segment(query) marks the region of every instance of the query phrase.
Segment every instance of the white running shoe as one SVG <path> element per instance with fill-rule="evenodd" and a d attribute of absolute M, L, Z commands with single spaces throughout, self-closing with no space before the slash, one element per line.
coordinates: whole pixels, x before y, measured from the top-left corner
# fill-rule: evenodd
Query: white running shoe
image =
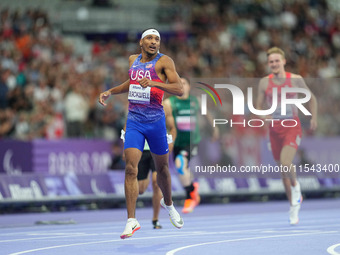
<path fill-rule="evenodd" d="M 161 206 L 167 210 L 169 214 L 170 218 L 170 220 L 175 227 L 180 229 L 181 228 L 183 227 L 184 223 L 183 219 L 182 218 L 173 205 L 173 203 L 171 206 L 167 206 L 164 201 L 164 198 L 162 198 L 160 202 Z"/>
<path fill-rule="evenodd" d="M 303 197 L 301 193 L 300 184 L 297 182 L 295 187 L 291 186 L 291 204 L 289 212 L 289 220 L 291 225 L 295 225 L 298 224 L 299 220 L 298 214 L 301 207 L 301 204 L 303 200 Z"/>
<path fill-rule="evenodd" d="M 290 224 L 293 225 L 294 225 L 298 224 L 299 220 L 299 217 L 298 216 L 301 205 L 299 204 L 295 205 L 292 205 L 290 206 L 289 215 Z"/>
<path fill-rule="evenodd" d="M 127 223 L 124 231 L 120 236 L 121 239 L 125 239 L 131 237 L 134 233 L 136 231 L 140 229 L 141 228 L 139 222 L 134 218 L 129 218 L 127 221 Z"/>

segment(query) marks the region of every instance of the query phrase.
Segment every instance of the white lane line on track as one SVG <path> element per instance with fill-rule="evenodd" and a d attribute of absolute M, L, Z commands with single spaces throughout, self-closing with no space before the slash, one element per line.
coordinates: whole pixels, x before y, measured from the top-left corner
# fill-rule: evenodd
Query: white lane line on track
<path fill-rule="evenodd" d="M 306 230 L 310 228 L 314 229 L 319 227 L 324 230 L 325 227 L 330 227 L 334 228 L 335 227 L 340 226 L 340 224 L 335 224 L 325 225 L 320 222 L 326 222 L 322 220 L 315 220 L 311 221 L 305 221 L 298 226 L 288 226 L 284 227 L 282 226 L 283 222 L 266 222 L 258 223 L 238 224 L 228 225 L 229 228 L 233 228 L 235 227 L 239 228 L 245 226 L 243 227 L 262 226 L 269 226 L 273 229 L 278 230 L 282 230 L 286 229 L 289 230 L 298 227 L 301 231 Z M 92 229 L 90 226 L 95 224 L 89 223 L 91 224 L 86 224 L 82 226 L 77 226 L 73 225 L 71 229 L 65 229 L 61 230 L 66 233 L 64 234 L 74 235 L 73 231 L 90 231 L 92 232 L 98 230 L 113 230 L 113 234 L 117 232 L 118 228 L 116 224 L 109 226 L 102 227 L 94 226 Z M 47 235 L 53 235 L 53 231 L 60 230 L 55 228 L 53 229 L 48 229 L 45 231 L 29 231 L 25 232 L 7 233 L 1 233 L 0 236 L 7 236 L 24 234 L 29 235 L 34 235 L 34 233 L 44 233 Z M 199 227 L 192 226 L 189 230 L 193 230 L 197 229 L 201 230 L 203 228 Z M 212 229 L 216 229 L 216 227 L 212 227 L 206 226 L 204 230 Z M 276 225 L 282 225 L 279 227 L 273 227 Z M 310 225 L 305 225 L 308 223 L 313 223 Z M 321 223 L 320 225 L 314 223 Z M 8 242 L 7 239 L 3 241 Z"/>
<path fill-rule="evenodd" d="M 159 239 L 162 238 L 181 237 L 188 236 L 187 232 L 186 234 L 174 235 L 159 236 L 151 237 L 136 238 L 124 240 L 124 241 L 120 239 L 114 240 L 107 240 L 91 242 L 81 243 L 76 243 L 72 244 L 64 245 L 53 246 L 40 248 L 18 252 L 12 253 L 8 255 L 18 255 L 30 253 L 40 251 L 54 249 L 67 247 L 78 246 L 96 244 L 106 243 L 117 242 L 123 242 L 137 240 Z M 197 235 L 203 235 L 201 234 L 194 234 Z"/>
<path fill-rule="evenodd" d="M 211 233 L 203 231 L 189 232 L 182 233 L 184 232 L 182 232 L 180 236 L 199 235 L 206 235 L 220 233 L 226 234 L 228 233 L 233 234 L 247 232 L 256 232 L 266 230 L 268 229 L 255 229 L 253 230 L 243 230 L 235 231 L 217 232 Z M 40 239 L 49 239 L 54 238 L 73 237 L 82 237 L 86 236 L 97 235 L 98 237 L 99 234 L 85 234 L 81 235 L 63 236 L 50 237 L 42 238 L 35 238 L 23 239 L 5 240 L 1 242 L 7 242 L 12 241 L 10 242 L 19 241 L 33 240 Z M 166 236 L 167 237 L 177 237 L 178 235 L 179 234 L 175 234 Z M 133 238 L 133 240 L 140 239 L 144 239 L 142 238 Z M 116 234 L 114 233 L 107 233 L 110 234 Z M 146 237 L 149 238 L 155 238 L 153 237 Z M 117 235 L 120 233 L 116 233 Z M 100 234 L 103 235 L 103 234 L 104 233 Z"/>
<path fill-rule="evenodd" d="M 301 236 L 307 235 L 324 234 L 329 234 L 339 232 L 337 231 L 325 231 L 327 232 L 311 233 L 298 234 L 280 235 L 267 236 L 257 237 L 244 238 L 234 239 L 225 240 L 210 242 L 202 243 L 191 245 L 185 246 L 178 248 L 172 250 L 166 253 L 166 255 L 173 255 L 177 252 L 182 250 L 199 246 L 215 244 L 233 242 L 243 241 L 256 240 L 263 239 L 278 238 L 282 237 Z"/>
<path fill-rule="evenodd" d="M 268 233 L 272 232 L 273 233 L 279 231 L 290 231 L 294 232 L 294 231 L 298 232 L 299 231 L 303 232 L 312 231 L 323 231 L 325 227 L 330 227 L 334 228 L 340 226 L 340 224 L 336 224 L 324 225 L 321 226 L 323 229 L 314 229 L 320 226 L 316 225 L 308 226 L 296 226 L 278 227 L 274 227 L 275 223 L 266 223 L 258 224 L 248 224 L 248 227 L 253 225 L 260 226 L 266 226 L 270 224 L 271 228 L 262 229 L 244 230 L 241 229 L 236 232 L 232 231 L 228 232 L 223 232 L 226 234 L 230 233 L 230 234 L 243 232 L 248 231 L 268 231 Z M 53 231 L 22 232 L 17 233 L 16 236 L 20 234 L 25 234 L 29 236 L 36 235 L 56 235 L 52 237 L 21 238 L 19 239 L 0 240 L 0 243 L 19 241 L 33 240 L 44 239 L 61 238 L 64 236 L 59 236 L 61 232 L 51 232 Z M 72 231 L 87 230 L 91 231 L 93 233 L 94 230 L 114 229 L 116 227 L 104 227 L 106 228 L 94 227 L 96 228 L 76 229 L 70 230 L 70 231 L 64 230 L 63 231 L 65 235 L 72 235 L 73 238 L 80 234 L 92 236 L 90 235 L 97 235 L 99 234 L 89 234 L 76 232 L 76 233 L 72 232 Z M 202 230 L 202 227 L 190 227 L 189 233 L 196 233 L 199 231 L 191 231 L 197 229 L 200 231 Z M 242 224 L 228 225 L 228 228 L 231 228 L 243 226 Z M 212 227 L 207 226 L 203 229 L 206 230 L 212 229 L 216 230 L 216 226 Z M 113 235 L 115 234 L 119 235 L 121 232 L 113 231 L 108 233 Z M 153 230 L 149 231 L 146 231 L 146 233 L 152 233 L 155 231 Z M 0 236 L 5 236 L 6 234 L 0 234 Z M 327 230 L 330 231 L 330 229 Z M 103 235 L 103 233 L 100 234 Z M 15 233 L 10 233 L 13 234 Z"/>
<path fill-rule="evenodd" d="M 117 228 L 121 228 L 121 222 L 106 222 L 104 223 L 102 222 L 97 224 L 95 223 L 84 223 L 81 225 L 72 225 L 71 229 L 67 228 L 63 228 L 63 232 L 70 232 L 71 235 L 73 231 L 87 231 L 87 230 L 91 231 L 107 229 L 113 230 Z M 236 224 L 228 225 L 230 228 L 237 227 L 262 226 L 266 226 L 283 225 L 285 222 L 281 220 L 274 222 L 263 222 L 263 218 L 258 221 L 253 221 L 246 223 L 240 223 Z M 330 225 L 325 225 L 325 222 L 329 222 L 331 220 L 326 218 L 327 219 L 313 220 L 302 220 L 298 227 L 304 227 L 302 228 L 310 227 L 314 228 L 320 226 L 318 227 L 331 226 L 336 226 L 334 223 Z M 30 231 L 7 233 L 0 233 L 0 236 L 6 236 L 24 234 L 32 233 L 36 231 L 34 230 Z M 198 217 L 188 218 L 187 221 L 194 221 L 202 219 L 206 219 L 206 217 Z M 214 216 L 213 219 L 220 221 L 220 218 L 227 219 L 228 221 L 228 217 L 224 216 L 225 217 L 219 216 Z M 56 231 L 60 231 L 60 226 L 56 226 L 56 228 L 47 230 L 46 232 Z M 31 226 L 29 227 L 23 227 L 26 229 L 31 227 L 36 229 L 41 228 L 46 226 Z M 0 230 L 4 231 L 9 230 L 13 231 L 13 228 L 0 228 Z M 293 226 L 288 226 L 287 222 L 287 228 L 291 228 Z M 23 228 L 21 227 L 14 229 L 18 230 Z M 45 231 L 38 230 L 36 232 L 43 232 Z M 98 225 L 106 224 L 103 226 L 98 226 Z M 196 229 L 196 227 L 192 227 L 191 229 Z M 94 225 L 93 229 L 90 225 Z M 197 227 L 197 229 L 201 229 L 201 227 Z M 209 229 L 209 226 L 205 227 Z M 216 228 L 215 226 L 210 228 Z M 338 227 L 340 224 L 337 224 Z"/>
<path fill-rule="evenodd" d="M 63 233 L 48 233 L 49 237 L 37 237 L 16 239 L 0 240 L 0 243 L 14 242 L 21 241 L 40 240 L 49 239 L 60 238 L 75 237 L 98 236 L 111 235 L 115 235 L 116 233 L 117 237 L 120 233 L 116 232 L 110 232 L 108 233 L 99 233 L 101 234 L 96 233 L 92 234 L 82 233 L 73 233 L 70 235 L 72 233 L 65 233 L 62 235 Z M 279 230 L 275 230 L 269 229 L 264 229 L 242 230 L 226 231 L 220 232 L 216 231 L 212 233 L 215 234 L 215 233 L 224 234 L 234 234 L 248 232 L 246 233 L 255 232 L 263 233 L 270 232 L 280 232 Z M 181 235 L 209 235 L 210 233 L 206 231 L 181 231 Z M 42 233 L 27 234 L 30 235 L 46 235 L 45 233 L 41 232 Z M 175 234 L 171 234 L 168 236 L 177 236 L 178 234 L 173 233 Z M 300 230 L 303 232 L 307 232 L 309 230 Z M 146 233 L 154 233 L 154 231 L 149 231 Z M 294 232 L 294 229 L 289 231 Z M 320 231 L 318 230 L 313 230 L 316 231 Z M 53 235 L 55 236 L 50 236 Z"/>
<path fill-rule="evenodd" d="M 77 228 L 84 228 L 93 229 L 89 226 L 94 225 L 99 229 L 105 228 L 120 227 L 121 222 L 113 221 L 112 222 L 108 221 L 109 222 L 89 223 L 81 223 L 74 225 L 72 225 L 72 229 Z M 212 221 L 220 221 L 220 219 L 228 219 L 234 223 L 237 222 L 245 222 L 244 226 L 249 225 L 249 221 L 248 214 L 244 214 L 244 219 L 239 220 L 233 217 L 240 217 L 240 215 L 218 215 L 211 218 Z M 0 226 L 0 230 L 13 230 L 33 228 L 41 227 L 41 228 L 46 226 L 35 226 L 33 225 L 31 226 L 2 228 Z M 311 219 L 305 219 L 302 223 L 321 223 L 331 221 L 327 218 L 317 220 L 307 217 Z M 254 220 L 250 221 L 253 225 L 257 225 L 262 222 L 264 217 L 265 218 L 267 214 L 260 214 L 258 221 Z M 202 220 L 206 220 L 206 216 L 196 216 L 198 217 L 187 218 L 187 222 L 191 221 Z M 281 215 L 275 215 L 274 220 L 278 220 L 279 222 L 283 223 Z M 13 233 L 0 233 L 0 236 L 7 235 L 12 235 L 10 234 L 17 235 L 18 231 Z M 56 226 L 54 227 L 58 228 L 61 226 Z M 108 223 L 111 226 L 107 226 Z M 105 225 L 101 227 L 100 225 Z M 20 233 L 25 233 L 25 231 Z M 146 219 L 142 219 L 144 220 L 146 221 Z M 273 214 L 270 215 L 273 216 Z M 251 216 L 254 217 L 254 215 Z"/>
<path fill-rule="evenodd" d="M 83 235 L 88 233 L 76 232 L 71 233 L 61 232 L 33 232 L 31 233 L 27 233 L 28 236 L 58 236 L 71 235 L 69 234 L 76 235 Z"/>
<path fill-rule="evenodd" d="M 65 245 L 61 245 L 45 247 L 34 249 L 17 252 L 9 254 L 10 255 L 18 255 L 47 250 L 55 249 L 60 248 L 70 247 L 86 245 L 97 244 L 116 242 L 122 242 L 138 240 L 160 239 L 161 238 L 182 237 L 194 236 L 205 235 L 213 235 L 226 233 L 230 233 L 231 231 L 227 231 L 229 232 L 217 232 L 199 233 L 187 234 L 189 233 L 174 235 L 169 235 L 159 236 L 149 237 L 133 238 L 125 240 L 124 241 L 120 239 L 114 240 L 107 240 L 90 242 L 78 243 L 69 244 Z M 304 235 L 308 235 L 315 234 L 317 233 L 307 233 L 305 234 L 301 234 L 283 235 L 280 236 L 289 236 Z M 317 234 L 333 233 L 338 232 L 336 231 L 329 231 L 327 232 L 321 232 Z M 255 230 L 244 230 L 242 231 L 232 231 L 234 232 L 250 232 Z M 275 239 L 276 236 L 271 237 Z"/>
<path fill-rule="evenodd" d="M 40 240 L 52 239 L 59 238 L 76 237 L 94 236 L 98 236 L 100 234 L 87 234 L 83 233 L 85 234 L 81 234 L 63 235 L 65 236 L 60 235 L 44 237 L 28 238 L 16 239 L 4 240 L 0 240 L 0 243 L 5 243 L 12 242 L 23 241 Z"/>
<path fill-rule="evenodd" d="M 99 230 L 97 231 L 109 229 L 108 230 L 116 228 L 121 228 L 122 226 L 122 224 L 118 225 L 120 226 L 115 226 L 97 227 L 93 227 L 93 228 L 86 226 L 81 226 L 83 227 L 73 225 L 72 228 L 73 229 L 63 229 L 62 231 L 68 234 L 74 234 L 71 232 L 76 231 L 93 231 Z M 29 235 L 35 233 L 45 233 L 47 234 L 52 232 L 53 235 L 53 231 L 60 231 L 60 228 L 56 229 L 57 228 L 49 229 L 45 230 L 47 231 L 38 230 L 39 227 L 36 227 L 36 230 L 27 231 L 23 232 L 1 233 L 0 236 L 22 235 L 26 234 Z M 109 222 L 106 224 L 110 224 Z"/>
<path fill-rule="evenodd" d="M 327 252 L 332 255 L 340 255 L 340 253 L 336 252 L 335 250 L 339 245 L 340 247 L 340 243 L 333 245 L 329 247 L 328 246 Z"/>

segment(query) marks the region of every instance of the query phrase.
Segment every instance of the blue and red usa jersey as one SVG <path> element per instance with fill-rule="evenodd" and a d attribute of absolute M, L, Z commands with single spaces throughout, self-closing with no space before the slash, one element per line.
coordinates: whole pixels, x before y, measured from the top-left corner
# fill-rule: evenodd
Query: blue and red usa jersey
<path fill-rule="evenodd" d="M 141 53 L 133 63 L 129 70 L 130 83 L 128 100 L 129 98 L 129 110 L 128 119 L 140 122 L 155 122 L 161 118 L 164 114 L 162 103 L 164 91 L 159 89 L 155 87 L 142 88 L 137 80 L 139 80 L 145 77 L 150 80 L 163 83 L 163 82 L 158 76 L 155 69 L 156 62 L 165 54 L 158 53 L 158 54 L 152 61 L 144 63 L 140 62 L 142 55 Z"/>

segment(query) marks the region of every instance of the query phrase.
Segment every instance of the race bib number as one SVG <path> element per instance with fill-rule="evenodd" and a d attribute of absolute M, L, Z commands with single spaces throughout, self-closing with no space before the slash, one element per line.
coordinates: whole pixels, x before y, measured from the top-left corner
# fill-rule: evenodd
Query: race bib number
<path fill-rule="evenodd" d="M 130 84 L 129 91 L 128 100 L 133 103 L 144 104 L 150 104 L 150 101 L 151 87 L 149 87 L 143 88 L 142 86 L 134 84 Z"/>

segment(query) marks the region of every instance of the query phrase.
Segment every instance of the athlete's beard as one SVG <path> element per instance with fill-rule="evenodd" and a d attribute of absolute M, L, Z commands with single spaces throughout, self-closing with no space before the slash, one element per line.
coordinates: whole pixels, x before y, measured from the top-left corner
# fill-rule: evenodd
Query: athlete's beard
<path fill-rule="evenodd" d="M 142 46 L 142 49 L 146 54 L 148 58 L 152 58 L 153 56 L 157 55 L 158 51 L 158 50 L 154 53 L 152 53 L 148 52 L 147 47 Z"/>
<path fill-rule="evenodd" d="M 151 58 L 157 54 L 157 52 L 155 53 L 150 53 L 146 51 L 147 57 L 150 58 Z"/>

